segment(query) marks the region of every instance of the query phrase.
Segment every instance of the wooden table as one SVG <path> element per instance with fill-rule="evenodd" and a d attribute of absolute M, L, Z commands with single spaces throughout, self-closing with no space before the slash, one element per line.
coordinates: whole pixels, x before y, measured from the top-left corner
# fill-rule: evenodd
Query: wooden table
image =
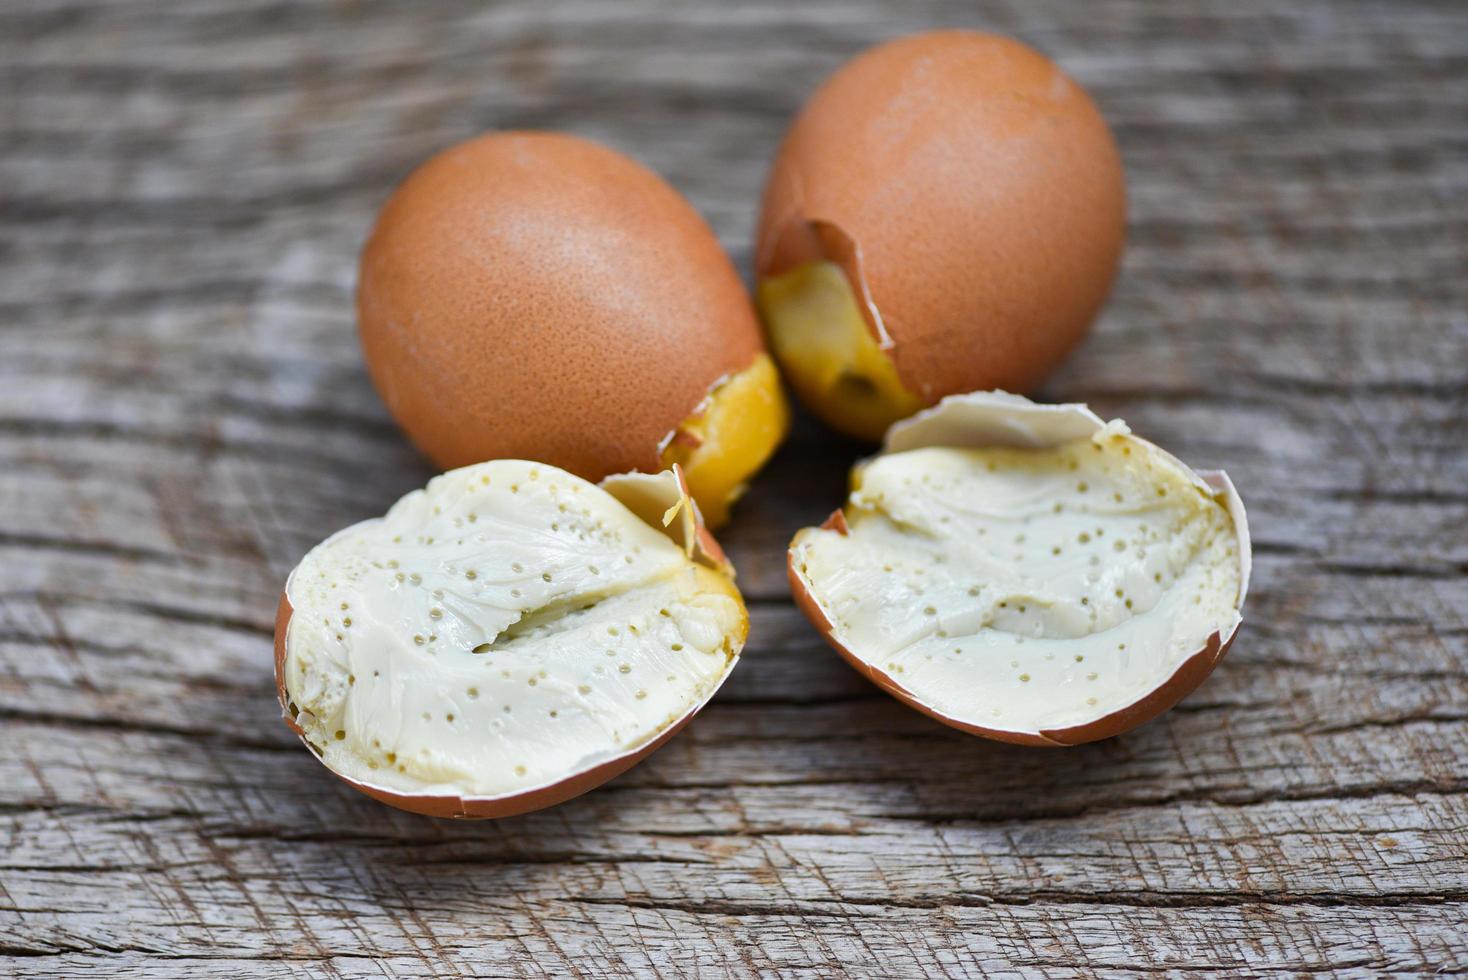
<path fill-rule="evenodd" d="M 0 9 L 0 975 L 236 976 L 296 970 L 333 976 L 777 974 L 1176 971 L 1468 970 L 1468 85 L 1468 6 L 1451 2 L 909 3 L 346 3 L 306 7 L 257 0 L 19 0 Z M 334 782 L 279 722 L 270 669 L 272 613 L 284 575 L 316 540 L 422 484 L 431 472 L 397 433 L 363 373 L 350 308 L 357 248 L 393 182 L 434 150 L 490 127 L 563 128 L 604 140 L 660 169 L 702 209 L 745 270 L 762 172 L 790 115 L 822 76 L 869 41 L 938 25 L 986 26 L 1036 43 L 1091 88 L 1119 137 L 1130 173 L 1132 238 L 1118 289 L 1094 336 L 1042 393 L 1118 416 L 1194 463 L 1228 468 L 1252 509 L 1257 573 L 1244 628 L 1228 660 L 1205 686 L 1162 720 L 1107 743 L 1047 753 L 959 736 L 885 698 L 827 651 L 789 603 L 781 562 L 790 532 L 831 509 L 857 447 L 804 422 L 724 535 L 754 615 L 747 658 L 715 704 L 656 757 L 604 789 L 547 812 L 495 823 L 433 822 L 382 807 Z"/>

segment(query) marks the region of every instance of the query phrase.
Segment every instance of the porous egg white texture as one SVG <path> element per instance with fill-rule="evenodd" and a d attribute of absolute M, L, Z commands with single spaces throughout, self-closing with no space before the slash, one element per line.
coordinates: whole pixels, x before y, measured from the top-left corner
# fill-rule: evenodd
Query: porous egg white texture
<path fill-rule="evenodd" d="M 723 680 L 742 646 L 748 625 L 742 601 L 729 576 L 694 561 L 670 537 L 646 523 L 604 489 L 558 469 L 526 461 L 500 460 L 451 471 L 401 499 L 384 517 L 350 527 L 311 550 L 289 579 L 284 687 L 296 724 L 328 767 L 350 780 L 401 794 L 492 798 L 542 787 L 636 750 L 702 704 Z"/>
<path fill-rule="evenodd" d="M 877 456 L 856 470 L 845 510 L 846 531 L 810 528 L 799 533 L 791 547 L 792 568 L 831 625 L 832 639 L 939 715 L 996 731 L 1033 732 L 1082 726 L 1149 695 L 1217 632 L 1227 638 L 1239 621 L 1241 574 L 1238 536 L 1222 497 L 1165 452 L 1113 425 L 1049 448 L 931 446 Z"/>

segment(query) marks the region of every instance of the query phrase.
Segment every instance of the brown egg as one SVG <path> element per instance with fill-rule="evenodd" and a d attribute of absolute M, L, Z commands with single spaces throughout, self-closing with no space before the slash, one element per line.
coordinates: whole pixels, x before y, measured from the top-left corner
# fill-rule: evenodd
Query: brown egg
<path fill-rule="evenodd" d="M 785 138 L 765 189 L 756 256 L 760 303 L 776 356 L 793 388 L 814 411 L 837 429 L 875 441 L 892 421 L 950 394 L 988 388 L 1028 391 L 1041 382 L 1080 340 L 1108 294 L 1122 248 L 1125 212 L 1123 169 L 1112 137 L 1089 96 L 1051 61 L 1015 40 L 967 31 L 944 31 L 899 39 L 868 50 L 837 71 L 810 99 Z"/>
<path fill-rule="evenodd" d="M 711 524 L 721 523 L 731 502 L 784 436 L 787 411 L 774 369 L 764 352 L 757 319 L 739 277 L 711 231 L 688 202 L 653 172 L 626 157 L 584 139 L 553 133 L 509 132 L 486 135 L 442 152 L 415 171 L 386 202 L 362 254 L 358 299 L 360 333 L 371 376 L 395 418 L 417 445 L 444 469 L 493 458 L 536 458 L 592 480 L 633 469 L 652 473 L 679 462 Z"/>
<path fill-rule="evenodd" d="M 630 767 L 668 740 L 710 699 L 737 663 L 749 620 L 727 559 L 700 524 L 677 467 L 657 474 L 618 474 L 595 486 L 553 466 L 499 459 L 444 473 L 398 502 L 385 516 L 344 529 L 313 548 L 291 574 L 279 604 L 275 637 L 276 684 L 285 722 L 335 776 L 384 803 L 434 817 L 499 818 L 553 805 L 585 792 Z"/>
<path fill-rule="evenodd" d="M 1250 537 L 1243 503 L 1225 473 L 1195 471 L 1116 421 L 1104 422 L 1082 405 L 1041 405 L 1008 393 L 986 392 L 952 396 L 890 429 L 881 454 L 856 466 L 848 501 L 820 527 L 798 531 L 788 551 L 789 578 L 797 604 L 833 647 L 852 665 L 896 698 L 954 728 L 1001 741 L 1040 746 L 1065 746 L 1110 737 L 1157 717 L 1202 683 L 1227 652 L 1240 623 L 1251 567 Z"/>

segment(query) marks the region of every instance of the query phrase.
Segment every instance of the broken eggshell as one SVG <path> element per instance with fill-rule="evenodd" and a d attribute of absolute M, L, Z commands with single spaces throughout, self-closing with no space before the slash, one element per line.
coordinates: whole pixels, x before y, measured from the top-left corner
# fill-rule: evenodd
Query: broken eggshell
<path fill-rule="evenodd" d="M 864 51 L 843 65 L 812 95 L 784 138 L 764 190 L 755 255 L 757 293 L 771 345 L 788 382 L 815 414 L 842 432 L 876 442 L 891 423 L 952 394 L 992 388 L 1026 392 L 1043 380 L 1081 339 L 1109 293 L 1121 254 L 1125 228 L 1125 185 L 1121 159 L 1110 131 L 1087 92 L 1049 59 L 1014 39 L 965 30 L 941 30 L 891 40 Z"/>
<path fill-rule="evenodd" d="M 712 698 L 737 663 L 747 629 L 747 615 L 732 583 L 734 569 L 704 525 L 678 466 L 657 474 L 632 473 L 609 476 L 599 485 L 586 484 L 554 467 L 511 460 L 479 464 L 439 476 L 426 489 L 404 497 L 397 507 L 414 497 L 432 492 L 436 483 L 464 475 L 493 474 L 498 466 L 521 465 L 575 483 L 588 490 L 601 490 L 614 501 L 629 522 L 642 522 L 664 535 L 690 565 L 701 567 L 727 581 L 727 590 L 738 606 L 738 622 L 733 635 L 724 636 L 727 658 L 716 677 L 685 707 L 627 750 L 588 757 L 588 761 L 532 785 L 502 793 L 411 792 L 383 784 L 382 780 L 359 778 L 333 767 L 302 726 L 302 716 L 287 687 L 291 626 L 296 610 L 292 597 L 297 575 L 311 556 L 293 571 L 278 604 L 275 631 L 275 673 L 277 693 L 285 723 L 339 779 L 379 801 L 404 810 L 429 816 L 468 819 L 502 818 L 529 812 L 564 802 L 598 786 L 636 765 L 671 738 Z M 375 518 L 341 530 L 318 545 L 316 551 L 388 518 Z"/>
<path fill-rule="evenodd" d="M 953 728 L 1000 741 L 1037 746 L 1066 746 L 1115 736 L 1159 716 L 1200 685 L 1223 658 L 1237 630 L 1251 570 L 1250 539 L 1244 506 L 1228 476 L 1220 471 L 1196 472 L 1156 446 L 1132 435 L 1120 421 L 1107 423 L 1081 404 L 1041 405 L 1005 392 L 984 392 L 950 397 L 888 430 L 882 453 L 857 469 L 898 454 L 935 448 L 1046 450 L 1066 445 L 1086 445 L 1093 440 L 1121 439 L 1124 452 L 1135 446 L 1162 468 L 1172 468 L 1205 496 L 1223 507 L 1231 524 L 1232 540 L 1225 554 L 1235 561 L 1236 593 L 1228 620 L 1198 639 L 1193 652 L 1169 661 L 1143 687 L 1112 703 L 1097 704 L 1092 715 L 1061 725 L 1007 723 L 1000 726 L 974 712 L 941 709 L 932 702 L 952 695 L 898 679 L 862 651 L 862 644 L 833 623 L 836 618 L 804 570 L 808 545 L 823 531 L 849 538 L 852 532 L 845 509 L 837 509 L 819 529 L 808 528 L 797 534 L 788 552 L 788 573 L 794 599 L 804 614 L 844 659 L 895 698 Z"/>

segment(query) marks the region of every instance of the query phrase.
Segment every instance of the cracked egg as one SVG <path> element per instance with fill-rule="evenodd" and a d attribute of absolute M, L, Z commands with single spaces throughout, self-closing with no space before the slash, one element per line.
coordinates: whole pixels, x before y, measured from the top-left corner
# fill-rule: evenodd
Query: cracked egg
<path fill-rule="evenodd" d="M 822 527 L 801 529 L 788 550 L 788 572 L 796 603 L 844 659 L 898 699 L 955 728 L 1001 741 L 1048 746 L 1077 744 L 1119 734 L 1162 714 L 1199 685 L 1223 657 L 1238 627 L 1250 571 L 1250 541 L 1243 504 L 1225 473 L 1194 471 L 1117 420 L 1104 422 L 1083 405 L 1041 405 L 1005 392 L 952 396 L 889 430 L 882 453 L 855 466 L 848 500 Z"/>
<path fill-rule="evenodd" d="M 757 296 L 772 348 L 790 385 L 814 414 L 844 433 L 877 442 L 890 424 L 951 394 L 994 388 L 1025 392 L 1039 384 L 1081 339 L 1105 300 L 1117 268 L 1124 236 L 1125 190 L 1121 160 L 1110 132 L 1089 95 L 1053 62 L 1015 40 L 970 31 L 948 30 L 902 38 L 871 48 L 844 65 L 815 92 L 789 129 L 766 182 L 756 247 Z"/>
<path fill-rule="evenodd" d="M 528 458 L 545 461 L 591 480 L 635 470 L 652 474 L 678 463 L 711 526 L 723 525 L 734 501 L 781 441 L 788 425 L 788 411 L 776 369 L 766 353 L 754 308 L 731 262 L 696 210 L 657 174 L 619 153 L 575 136 L 541 132 L 500 132 L 444 150 L 413 172 L 384 205 L 362 254 L 357 299 L 359 332 L 371 377 L 399 425 L 428 456 L 446 470 L 489 459 Z"/>
<path fill-rule="evenodd" d="M 361 791 L 393 806 L 434 817 L 491 818 L 523 813 L 570 799 L 625 771 L 666 741 L 710 699 L 734 667 L 748 632 L 747 613 L 727 560 L 703 527 L 679 470 L 612 476 L 598 486 L 547 464 L 502 459 L 447 472 L 399 500 L 384 516 L 343 529 L 311 550 L 291 574 L 280 602 L 275 635 L 277 689 L 286 722 L 332 772 Z"/>

